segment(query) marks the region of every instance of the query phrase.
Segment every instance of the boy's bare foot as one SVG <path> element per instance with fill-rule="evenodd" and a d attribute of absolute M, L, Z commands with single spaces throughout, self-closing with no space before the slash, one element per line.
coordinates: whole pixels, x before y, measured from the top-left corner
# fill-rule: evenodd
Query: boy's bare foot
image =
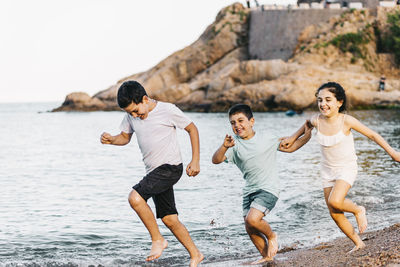
<path fill-rule="evenodd" d="M 260 264 L 266 262 L 273 261 L 273 257 L 271 257 L 265 256 L 267 257 L 262 258 L 259 260 L 255 261 L 249 264 L 254 265 Z"/>
<path fill-rule="evenodd" d="M 348 252 L 346 253 L 350 254 L 358 250 L 362 249 L 366 246 L 364 242 L 360 243 L 360 245 L 357 245 L 352 249 Z"/>
<path fill-rule="evenodd" d="M 363 206 L 358 206 L 360 207 L 359 212 L 355 213 L 356 220 L 358 225 L 359 232 L 362 233 L 366 230 L 368 222 L 367 223 L 366 210 Z"/>
<path fill-rule="evenodd" d="M 267 256 L 268 258 L 272 258 L 277 254 L 278 248 L 278 236 L 274 233 L 273 232 L 273 237 L 270 239 L 268 239 L 268 249 Z"/>
<path fill-rule="evenodd" d="M 197 267 L 200 262 L 204 259 L 204 255 L 200 253 L 199 252 L 198 256 L 191 258 L 190 263 L 190 265 L 188 266 L 193 267 Z"/>
<path fill-rule="evenodd" d="M 153 240 L 151 249 L 150 254 L 146 259 L 146 261 L 150 261 L 154 260 L 158 258 L 162 255 L 163 250 L 168 246 L 168 242 L 164 239 L 160 240 L 154 241 Z"/>

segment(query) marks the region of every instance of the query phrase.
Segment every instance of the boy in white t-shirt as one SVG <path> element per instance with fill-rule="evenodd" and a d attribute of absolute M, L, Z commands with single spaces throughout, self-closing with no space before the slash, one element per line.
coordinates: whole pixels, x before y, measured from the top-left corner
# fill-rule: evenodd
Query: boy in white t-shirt
<path fill-rule="evenodd" d="M 155 204 L 157 218 L 161 218 L 164 223 L 188 251 L 191 257 L 190 266 L 197 266 L 204 258 L 203 254 L 197 249 L 184 225 L 179 220 L 175 204 L 173 186 L 180 178 L 183 171 L 181 155 L 177 139 L 176 128 L 184 129 L 189 133 L 192 149 L 192 160 L 185 169 L 188 176 L 195 176 L 200 172 L 199 161 L 199 137 L 197 128 L 191 120 L 175 105 L 154 100 L 148 97 L 146 92 L 142 85 L 135 81 L 127 81 L 120 86 L 117 97 L 118 105 L 127 112 L 120 126 L 121 133 L 114 136 L 104 132 L 101 136 L 101 144 L 124 145 L 129 143 L 133 134 L 136 133 L 138 143 L 143 156 L 146 171 L 146 175 L 133 189 L 129 195 L 129 202 L 148 230 L 152 240 L 152 248 L 146 261 L 151 261 L 160 257 L 163 251 L 167 247 L 168 243 L 161 234 L 152 210 L 147 204 L 147 200 L 152 197 Z"/>

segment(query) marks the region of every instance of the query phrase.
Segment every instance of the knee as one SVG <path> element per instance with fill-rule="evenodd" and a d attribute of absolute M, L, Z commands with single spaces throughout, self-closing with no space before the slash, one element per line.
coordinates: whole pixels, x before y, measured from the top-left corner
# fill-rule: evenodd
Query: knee
<path fill-rule="evenodd" d="M 328 204 L 330 208 L 337 210 L 341 210 L 342 206 L 342 201 L 335 199 L 331 199 L 331 197 L 328 201 Z"/>
<path fill-rule="evenodd" d="M 177 215 L 167 215 L 162 218 L 162 222 L 170 229 L 174 228 L 174 227 L 180 223 L 178 219 Z"/>
<path fill-rule="evenodd" d="M 256 226 L 259 220 L 259 219 L 254 216 L 248 216 L 250 215 L 246 216 L 245 221 L 246 228 L 252 229 L 253 228 Z"/>
<path fill-rule="evenodd" d="M 143 200 L 143 198 L 134 190 L 132 190 L 129 195 L 128 197 L 128 201 L 132 208 L 134 208 L 138 206 Z"/>

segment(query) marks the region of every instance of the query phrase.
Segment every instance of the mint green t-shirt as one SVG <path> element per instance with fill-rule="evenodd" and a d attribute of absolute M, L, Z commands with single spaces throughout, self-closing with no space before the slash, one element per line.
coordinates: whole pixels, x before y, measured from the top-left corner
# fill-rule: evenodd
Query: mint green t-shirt
<path fill-rule="evenodd" d="M 227 161 L 236 164 L 242 173 L 246 183 L 243 189 L 243 196 L 246 196 L 260 189 L 264 190 L 271 193 L 277 197 L 279 197 L 279 182 L 277 168 L 277 159 L 276 159 L 280 141 L 278 137 L 257 132 L 251 139 L 245 140 L 237 136 L 234 136 L 235 146 L 228 149 L 226 153 Z"/>

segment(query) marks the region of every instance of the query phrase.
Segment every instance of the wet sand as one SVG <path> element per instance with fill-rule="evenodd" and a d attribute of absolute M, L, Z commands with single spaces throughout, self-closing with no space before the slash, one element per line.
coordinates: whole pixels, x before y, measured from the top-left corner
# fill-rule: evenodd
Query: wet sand
<path fill-rule="evenodd" d="M 354 246 L 352 242 L 346 237 L 341 237 L 329 242 L 325 242 L 310 248 L 294 249 L 289 247 L 281 249 L 278 253 L 273 262 L 266 263 L 258 266 L 297 266 L 295 267 L 305 266 L 309 267 L 313 266 L 317 267 L 326 266 L 377 266 L 400 267 L 400 222 L 387 228 L 381 230 L 373 231 L 362 234 L 362 238 L 367 246 L 363 249 L 350 254 L 346 253 L 351 250 Z M 244 259 L 227 261 L 216 263 L 204 264 L 204 266 L 242 266 L 247 265 L 259 258 L 256 256 Z"/>

